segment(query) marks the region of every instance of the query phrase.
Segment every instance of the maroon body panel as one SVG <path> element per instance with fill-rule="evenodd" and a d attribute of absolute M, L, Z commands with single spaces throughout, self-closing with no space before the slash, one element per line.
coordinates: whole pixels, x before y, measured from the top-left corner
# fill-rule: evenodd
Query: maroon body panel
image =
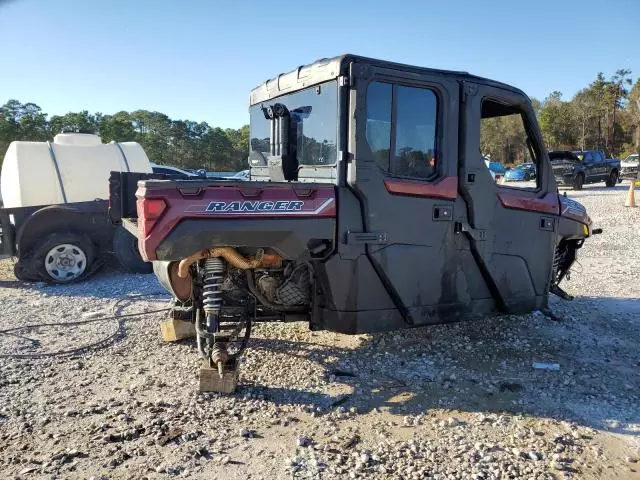
<path fill-rule="evenodd" d="M 515 193 L 503 192 L 498 192 L 497 195 L 503 207 L 513 209 L 551 214 L 556 215 L 560 214 L 558 195 L 555 193 L 548 193 L 542 197 L 538 198 L 534 198 Z"/>
<path fill-rule="evenodd" d="M 166 204 L 164 212 L 144 238 L 139 237 L 139 247 L 146 261 L 156 260 L 156 248 L 182 219 L 204 219 L 231 218 L 254 219 L 303 218 L 329 218 L 336 217 L 336 195 L 334 186 L 275 185 L 271 186 L 264 185 L 256 186 L 220 185 L 192 188 L 182 188 L 170 184 L 165 188 L 154 185 L 152 189 L 141 184 L 136 193 L 139 202 L 143 202 L 147 199 L 162 199 Z M 139 218 L 139 223 L 145 219 Z"/>
<path fill-rule="evenodd" d="M 419 181 L 404 179 L 389 178 L 384 180 L 385 187 L 388 192 L 395 195 L 403 195 L 454 200 L 457 196 L 457 192 L 458 178 L 453 176 L 444 177 L 437 181 L 430 183 Z"/>

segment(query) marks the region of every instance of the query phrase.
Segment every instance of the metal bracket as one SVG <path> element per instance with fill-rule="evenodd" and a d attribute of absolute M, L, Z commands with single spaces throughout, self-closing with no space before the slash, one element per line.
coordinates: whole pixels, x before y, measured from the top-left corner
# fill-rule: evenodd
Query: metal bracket
<path fill-rule="evenodd" d="M 350 245 L 375 244 L 384 244 L 388 243 L 388 234 L 385 232 L 354 232 L 348 231 L 346 235 L 346 243 Z"/>
<path fill-rule="evenodd" d="M 454 230 L 456 234 L 465 233 L 471 238 L 476 241 L 486 241 L 487 237 L 487 232 L 483 229 L 475 229 L 471 227 L 471 226 L 464 222 L 456 222 Z"/>
<path fill-rule="evenodd" d="M 338 78 L 338 86 L 342 87 L 346 87 L 350 86 L 350 80 L 348 76 L 344 75 L 343 75 L 339 77 Z"/>

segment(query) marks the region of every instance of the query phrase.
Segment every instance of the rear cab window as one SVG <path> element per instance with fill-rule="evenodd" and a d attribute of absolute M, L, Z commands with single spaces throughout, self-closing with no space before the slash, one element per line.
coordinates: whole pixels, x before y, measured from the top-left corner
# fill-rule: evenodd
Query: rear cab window
<path fill-rule="evenodd" d="M 269 122 L 262 110 L 272 104 L 280 103 L 286 106 L 289 111 L 294 126 L 290 135 L 294 135 L 297 160 L 299 165 L 312 167 L 325 166 L 334 166 L 337 160 L 337 120 L 338 116 L 337 89 L 337 81 L 330 81 L 319 85 L 278 97 L 269 102 L 260 103 L 250 107 L 250 161 L 252 165 L 259 165 L 270 153 L 270 137 Z"/>

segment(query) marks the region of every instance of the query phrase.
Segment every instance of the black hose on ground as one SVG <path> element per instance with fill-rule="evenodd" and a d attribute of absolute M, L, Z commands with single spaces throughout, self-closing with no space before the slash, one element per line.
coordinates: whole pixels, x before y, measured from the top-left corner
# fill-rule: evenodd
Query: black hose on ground
<path fill-rule="evenodd" d="M 74 355 L 96 349 L 105 347 L 124 334 L 124 319 L 128 319 L 171 310 L 171 307 L 136 313 L 124 314 L 119 314 L 115 313 L 119 304 L 131 299 L 138 299 L 163 295 L 167 295 L 165 291 L 147 294 L 140 294 L 123 297 L 116 301 L 112 308 L 114 315 L 71 322 L 57 322 L 25 325 L 2 330 L 0 330 L 0 335 L 14 336 L 38 344 L 38 341 L 13 333 L 20 330 L 57 326 L 74 326 L 94 323 L 111 320 L 116 320 L 118 325 L 117 331 L 105 338 L 91 344 L 72 349 L 48 353 L 18 354 L 0 354 L 0 358 L 29 359 L 45 358 L 57 356 Z"/>

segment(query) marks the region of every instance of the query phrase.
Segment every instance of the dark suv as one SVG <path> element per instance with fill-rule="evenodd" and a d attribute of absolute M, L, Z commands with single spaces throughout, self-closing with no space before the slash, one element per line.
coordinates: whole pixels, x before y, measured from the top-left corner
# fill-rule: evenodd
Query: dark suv
<path fill-rule="evenodd" d="M 581 190 L 584 184 L 604 182 L 607 187 L 613 187 L 619 182 L 620 166 L 620 161 L 613 159 L 607 159 L 602 150 L 585 150 L 583 151 L 555 151 L 549 152 L 549 156 L 556 181 L 559 185 L 570 185 L 576 190 Z"/>

